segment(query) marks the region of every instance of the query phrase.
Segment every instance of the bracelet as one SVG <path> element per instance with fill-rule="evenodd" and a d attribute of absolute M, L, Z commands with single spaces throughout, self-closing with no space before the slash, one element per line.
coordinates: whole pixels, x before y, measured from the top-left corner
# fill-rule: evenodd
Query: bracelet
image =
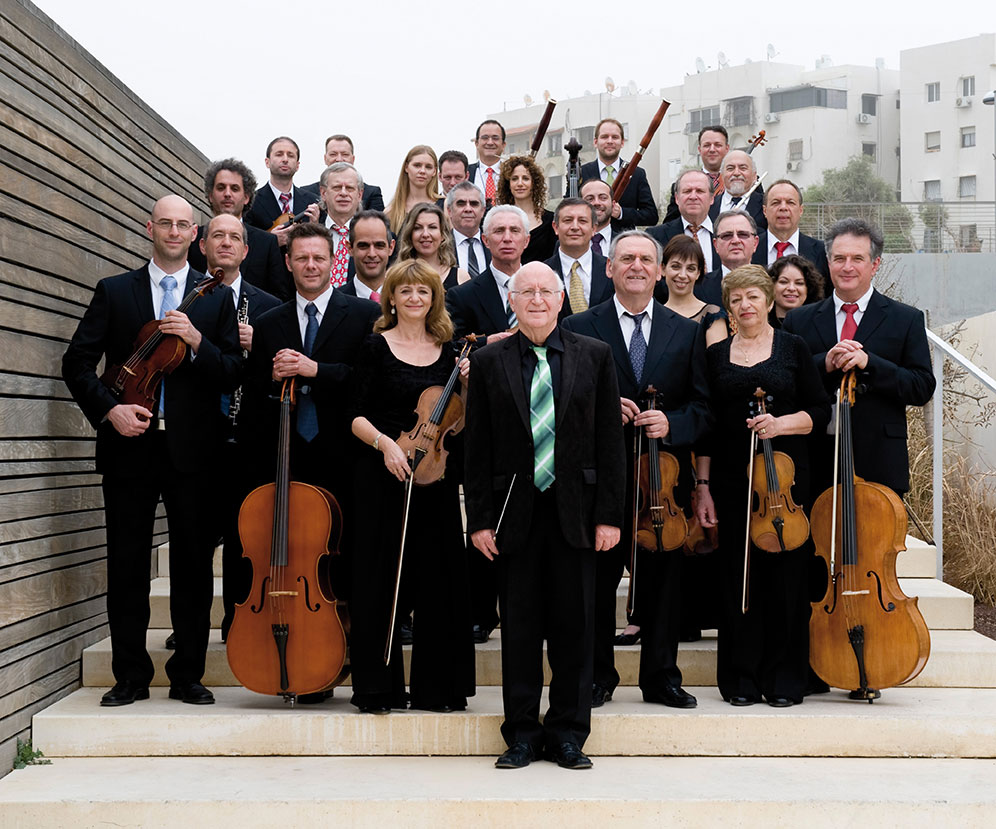
<path fill-rule="evenodd" d="M 374 449 L 379 451 L 379 441 L 383 434 L 384 433 L 380 433 L 373 439 L 372 445 Z"/>
<path fill-rule="evenodd" d="M 711 480 L 707 478 L 699 478 L 694 481 L 696 486 L 700 485 L 704 485 L 708 486 Z"/>

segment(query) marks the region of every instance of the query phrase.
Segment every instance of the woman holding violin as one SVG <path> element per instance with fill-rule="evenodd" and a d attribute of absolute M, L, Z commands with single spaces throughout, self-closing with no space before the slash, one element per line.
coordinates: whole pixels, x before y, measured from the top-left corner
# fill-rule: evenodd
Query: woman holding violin
<path fill-rule="evenodd" d="M 530 241 L 521 257 L 522 264 L 534 261 L 545 261 L 554 255 L 557 239 L 553 229 L 553 212 L 546 209 L 548 192 L 544 174 L 534 160 L 527 156 L 512 156 L 502 163 L 496 203 L 514 205 L 524 211 L 529 220 Z"/>
<path fill-rule="evenodd" d="M 720 552 L 719 583 L 720 617 L 717 680 L 722 699 L 743 707 L 764 700 L 776 708 L 802 703 L 808 677 L 808 629 L 809 605 L 805 581 L 813 548 L 808 538 L 808 521 L 798 504 L 808 500 L 809 474 L 807 434 L 827 429 L 830 404 L 803 339 L 773 328 L 767 319 L 774 302 L 774 282 L 760 265 L 744 265 L 723 279 L 723 302 L 738 332 L 707 349 L 707 361 L 716 429 L 697 455 L 696 512 L 703 527 L 718 526 Z"/>
<path fill-rule="evenodd" d="M 407 153 L 400 171 L 394 196 L 385 209 L 393 233 L 399 234 L 407 214 L 418 204 L 424 202 L 435 204 L 440 197 L 438 190 L 438 162 L 434 151 L 429 145 L 416 145 Z"/>
<path fill-rule="evenodd" d="M 470 280 L 470 274 L 465 270 L 458 267 L 456 253 L 454 249 L 452 228 L 443 210 L 434 204 L 422 203 L 417 205 L 408 213 L 400 233 L 400 248 L 398 261 L 417 260 L 423 262 L 435 270 L 442 281 L 444 291 Z"/>
<path fill-rule="evenodd" d="M 450 455 L 446 474 L 433 484 L 412 486 L 407 510 L 405 481 L 411 473 L 410 455 L 398 445 L 423 420 L 427 388 L 445 386 L 453 377 L 456 361 L 452 346 L 453 328 L 444 305 L 442 284 L 436 272 L 424 262 L 408 259 L 389 268 L 381 295 L 382 316 L 365 342 L 357 366 L 353 434 L 366 445 L 356 461 L 355 556 L 350 608 L 353 703 L 363 712 L 380 713 L 407 707 L 399 623 L 391 633 L 391 659 L 385 664 L 401 539 L 405 537 L 398 620 L 413 609 L 414 621 L 411 667 L 411 707 L 444 712 L 464 709 L 475 688 L 474 652 L 467 599 L 466 560 L 458 491 L 458 459 Z M 460 380 L 465 383 L 469 365 L 460 361 Z"/>

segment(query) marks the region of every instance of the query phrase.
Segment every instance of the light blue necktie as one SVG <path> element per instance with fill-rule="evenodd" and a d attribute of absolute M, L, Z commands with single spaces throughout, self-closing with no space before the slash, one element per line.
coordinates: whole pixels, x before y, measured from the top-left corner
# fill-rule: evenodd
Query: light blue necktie
<path fill-rule="evenodd" d="M 311 442 L 319 433 L 316 407 L 309 388 L 305 394 L 303 388 L 298 400 L 296 426 L 298 434 L 307 442 Z M 312 301 L 305 306 L 305 311 L 308 317 L 304 341 L 304 353 L 310 357 L 318 333 L 319 325 L 317 318 L 318 309 Z"/>
<path fill-rule="evenodd" d="M 159 283 L 164 292 L 160 308 L 159 320 L 163 319 L 167 311 L 178 309 L 178 304 L 174 291 L 177 286 L 177 281 L 175 277 L 171 275 L 164 275 Z M 159 411 L 160 418 L 164 418 L 165 378 L 161 384 L 160 390 Z"/>

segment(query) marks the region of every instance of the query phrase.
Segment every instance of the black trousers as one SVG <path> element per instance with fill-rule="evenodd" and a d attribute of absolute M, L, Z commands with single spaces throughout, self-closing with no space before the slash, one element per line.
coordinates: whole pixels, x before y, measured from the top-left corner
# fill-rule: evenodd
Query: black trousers
<path fill-rule="evenodd" d="M 146 647 L 146 637 L 150 616 L 150 560 L 156 507 L 161 495 L 166 510 L 169 534 L 170 612 L 177 645 L 165 668 L 172 685 L 200 681 L 204 672 L 213 590 L 212 559 L 217 522 L 212 513 L 216 506 L 210 486 L 202 474 L 180 473 L 171 463 L 164 432 L 154 434 L 156 460 L 139 476 L 105 475 L 102 482 L 107 530 L 107 606 L 112 646 L 112 669 L 116 681 L 129 680 L 142 686 L 151 683 L 155 669 Z"/>
<path fill-rule="evenodd" d="M 536 496 L 527 542 L 522 549 L 500 555 L 497 560 L 501 632 L 504 720 L 501 730 L 506 743 L 527 742 L 536 751 L 570 741 L 582 746 L 590 733 L 591 693 L 593 667 L 594 599 L 596 556 L 595 550 L 572 548 L 564 539 L 558 523 L 554 487 Z M 543 642 L 545 638 L 552 675 L 549 693 L 550 705 L 542 725 L 538 719 L 543 682 Z"/>

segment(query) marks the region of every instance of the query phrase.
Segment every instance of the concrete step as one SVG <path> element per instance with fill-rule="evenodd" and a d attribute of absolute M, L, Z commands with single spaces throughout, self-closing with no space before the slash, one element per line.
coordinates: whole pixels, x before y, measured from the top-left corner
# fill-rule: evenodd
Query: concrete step
<path fill-rule="evenodd" d="M 155 628 L 165 629 L 167 633 L 173 629 L 170 614 L 169 599 L 170 579 L 163 577 L 152 579 L 150 587 L 150 629 Z M 222 595 L 222 579 L 220 575 L 214 578 L 214 586 L 211 613 L 211 624 L 213 628 L 219 628 L 224 614 L 224 609 Z M 219 554 L 215 560 L 221 559 Z"/>
<path fill-rule="evenodd" d="M 931 656 L 921 674 L 910 685 L 917 687 L 963 687 L 996 688 L 996 641 L 972 631 L 956 630 L 931 631 Z M 708 686 L 716 683 L 716 646 L 715 631 L 706 631 L 701 641 L 680 644 L 678 662 L 686 685 Z M 105 639 L 84 650 L 82 658 L 84 687 L 110 687 L 114 682 L 111 670 L 110 639 Z M 204 682 L 210 687 L 239 685 L 228 666 L 225 649 L 220 640 L 220 632 L 211 632 Z M 476 647 L 477 683 L 482 686 L 501 685 L 500 637 L 497 631 L 488 643 Z M 615 648 L 615 661 L 622 685 L 636 685 L 638 680 L 640 645 Z M 169 685 L 163 666 L 171 653 L 163 647 L 168 630 L 150 630 L 147 639 L 147 646 L 156 668 L 155 685 Z M 410 648 L 405 648 L 406 671 L 410 657 Z M 549 682 L 549 668 L 544 659 L 545 679 Z"/>
<path fill-rule="evenodd" d="M 157 571 L 160 578 L 169 578 L 169 543 L 167 542 L 157 547 Z M 213 562 L 213 575 L 217 578 L 222 577 L 222 546 L 215 547 Z"/>
<path fill-rule="evenodd" d="M 595 757 L 593 772 L 572 774 L 544 761 L 525 771 L 495 771 L 492 756 L 480 757 L 296 757 L 67 759 L 14 772 L 0 782 L 0 823 L 8 829 L 57 829 L 111 825 L 155 827 L 197 826 L 228 827 L 327 825 L 366 827 L 402 826 L 423 829 L 444 827 L 653 826 L 737 826 L 746 829 L 794 826 L 828 829 L 844 826 L 990 827 L 996 806 L 996 762 L 989 760 L 791 758 Z"/>
<path fill-rule="evenodd" d="M 226 756 L 497 755 L 505 747 L 498 728 L 503 718 L 500 688 L 482 686 L 466 711 L 440 714 L 401 710 L 386 716 L 362 715 L 348 702 L 348 690 L 316 706 L 290 706 L 281 699 L 255 694 L 242 688 L 217 688 L 214 706 L 194 706 L 168 699 L 164 688 L 153 688 L 151 699 L 115 709 L 100 708 L 101 689 L 84 688 L 56 702 L 33 718 L 33 745 L 51 757 L 135 756 Z M 739 709 L 722 702 L 715 688 L 692 688 L 700 703 L 696 710 L 677 710 L 643 702 L 637 688 L 618 688 L 613 700 L 594 712 L 588 748 L 593 755 L 647 756 L 914 757 L 996 758 L 996 689 L 887 689 L 875 705 L 848 700 L 843 690 L 808 698 L 804 704 L 783 710 L 761 704 Z"/>

